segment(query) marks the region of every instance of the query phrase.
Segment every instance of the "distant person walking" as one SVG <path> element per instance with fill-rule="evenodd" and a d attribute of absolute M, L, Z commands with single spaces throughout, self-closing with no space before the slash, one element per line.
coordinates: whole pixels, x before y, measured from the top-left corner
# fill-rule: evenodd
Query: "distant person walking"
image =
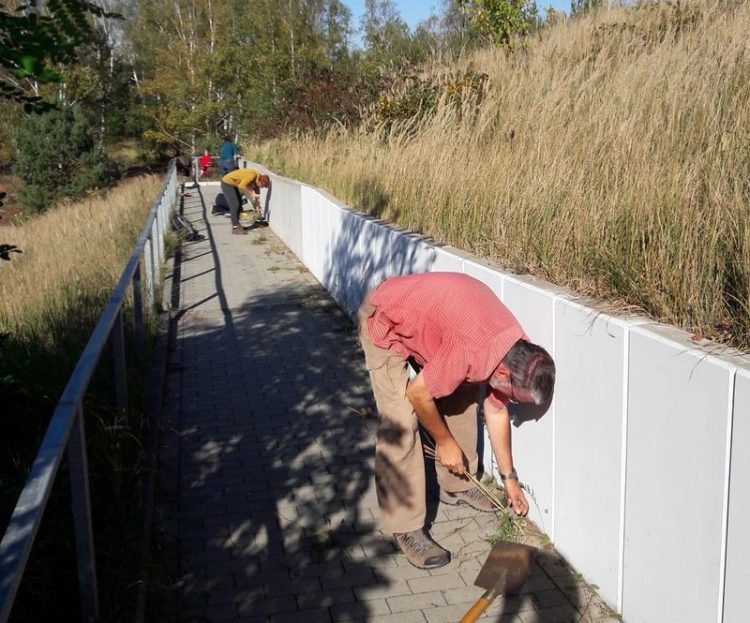
<path fill-rule="evenodd" d="M 205 148 L 202 156 L 198 159 L 199 173 L 199 177 L 203 177 L 207 175 L 213 163 L 213 158 L 208 148 Z"/>
<path fill-rule="evenodd" d="M 244 229 L 239 222 L 239 213 L 241 209 L 242 197 L 241 192 L 247 196 L 258 211 L 260 210 L 260 188 L 268 188 L 270 181 L 269 177 L 252 169 L 237 169 L 228 173 L 222 177 L 221 186 L 222 192 L 229 207 L 232 226 L 232 233 L 241 235 L 246 233 Z"/>
<path fill-rule="evenodd" d="M 223 176 L 232 171 L 238 169 L 237 160 L 239 156 L 239 149 L 229 136 L 225 136 L 219 151 L 219 167 L 221 175 Z"/>

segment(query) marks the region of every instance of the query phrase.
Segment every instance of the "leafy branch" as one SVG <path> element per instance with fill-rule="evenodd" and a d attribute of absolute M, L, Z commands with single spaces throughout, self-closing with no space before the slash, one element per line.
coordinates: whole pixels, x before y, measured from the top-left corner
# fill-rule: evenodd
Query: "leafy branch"
<path fill-rule="evenodd" d="M 28 0 L 24 3 L 0 2 L 0 99 L 21 102 L 26 113 L 42 112 L 55 106 L 36 93 L 36 83 L 62 83 L 65 79 L 53 66 L 76 61 L 76 48 L 94 36 L 90 16 L 105 18 L 121 18 L 120 14 L 109 12 L 95 4 L 79 0 L 49 0 L 43 4 L 36 0 Z"/>

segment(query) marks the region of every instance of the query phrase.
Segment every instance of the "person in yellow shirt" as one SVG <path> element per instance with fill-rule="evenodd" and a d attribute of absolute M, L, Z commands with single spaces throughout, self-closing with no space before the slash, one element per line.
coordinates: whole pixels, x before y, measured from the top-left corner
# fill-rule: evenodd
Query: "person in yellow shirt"
<path fill-rule="evenodd" d="M 256 210 L 260 212 L 260 189 L 268 187 L 270 180 L 268 176 L 251 169 L 236 169 L 223 176 L 221 182 L 221 189 L 229 207 L 232 226 L 232 234 L 246 234 L 245 229 L 239 224 L 239 214 L 241 209 L 242 193 L 249 197 Z"/>

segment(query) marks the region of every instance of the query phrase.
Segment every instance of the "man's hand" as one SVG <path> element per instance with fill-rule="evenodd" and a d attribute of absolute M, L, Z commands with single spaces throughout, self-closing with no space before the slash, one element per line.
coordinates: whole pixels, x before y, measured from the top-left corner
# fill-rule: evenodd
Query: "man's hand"
<path fill-rule="evenodd" d="M 464 457 L 463 452 L 454 438 L 450 437 L 442 442 L 436 443 L 436 459 L 442 465 L 451 472 L 457 475 L 463 475 L 465 471 Z"/>
<path fill-rule="evenodd" d="M 513 479 L 506 479 L 504 482 L 506 497 L 508 505 L 516 514 L 524 516 L 528 513 L 529 505 L 521 488 L 517 480 Z"/>
<path fill-rule="evenodd" d="M 448 470 L 459 475 L 464 474 L 465 469 L 463 452 L 455 439 L 451 434 L 442 416 L 439 412 L 434 399 L 426 387 L 422 370 L 407 386 L 406 394 L 414 409 L 416 415 L 420 423 L 435 442 L 436 448 L 436 460 Z"/>

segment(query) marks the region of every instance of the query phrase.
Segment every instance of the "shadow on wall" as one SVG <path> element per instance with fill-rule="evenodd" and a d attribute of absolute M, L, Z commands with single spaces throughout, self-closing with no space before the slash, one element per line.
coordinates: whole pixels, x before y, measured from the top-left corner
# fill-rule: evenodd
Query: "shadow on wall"
<path fill-rule="evenodd" d="M 372 217 L 344 210 L 342 210 L 341 227 L 326 253 L 325 272 L 323 279 L 324 286 L 342 307 L 353 317 L 365 294 L 389 276 L 430 271 L 437 253 L 424 237 L 408 231 L 399 229 Z"/>

